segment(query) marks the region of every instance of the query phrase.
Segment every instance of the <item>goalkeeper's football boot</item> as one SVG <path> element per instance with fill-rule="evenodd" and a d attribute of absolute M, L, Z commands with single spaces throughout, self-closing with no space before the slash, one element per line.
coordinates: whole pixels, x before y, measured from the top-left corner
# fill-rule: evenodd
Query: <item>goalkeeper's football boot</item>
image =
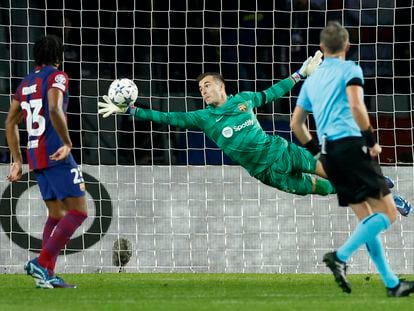
<path fill-rule="evenodd" d="M 323 261 L 326 265 L 332 272 L 337 283 L 342 289 L 343 291 L 347 293 L 351 293 L 351 288 L 346 276 L 347 265 L 343 262 L 338 259 L 336 255 L 336 252 L 329 252 L 324 255 L 323 260 Z"/>
<path fill-rule="evenodd" d="M 28 262 L 24 267 L 24 269 L 27 273 L 29 275 L 33 277 L 38 288 L 53 288 L 49 281 L 48 271 L 47 269 L 42 267 L 38 262 L 38 258 L 36 257 Z"/>
<path fill-rule="evenodd" d="M 62 278 L 56 275 L 52 275 L 54 276 L 49 277 L 49 282 L 53 287 L 54 288 L 76 288 L 77 286 L 73 284 L 69 284 L 65 282 Z"/>
<path fill-rule="evenodd" d="M 407 217 L 410 213 L 412 209 L 411 204 L 405 199 L 399 195 L 397 194 L 393 194 L 393 198 L 396 205 L 397 209 L 401 215 Z M 384 180 L 390 190 L 391 189 L 393 188 L 395 183 L 390 177 L 386 176 L 384 176 Z"/>
<path fill-rule="evenodd" d="M 397 209 L 401 215 L 407 217 L 410 213 L 412 209 L 412 207 L 410 203 L 405 199 L 399 195 L 395 194 L 393 194 L 393 198 Z"/>
<path fill-rule="evenodd" d="M 393 288 L 387 288 L 387 296 L 390 297 L 403 297 L 408 296 L 411 294 L 409 293 L 414 293 L 414 282 L 412 281 L 406 281 L 401 279 L 399 285 Z"/>
<path fill-rule="evenodd" d="M 394 180 L 387 176 L 384 176 L 384 180 L 389 189 L 392 189 L 393 188 L 395 184 Z"/>

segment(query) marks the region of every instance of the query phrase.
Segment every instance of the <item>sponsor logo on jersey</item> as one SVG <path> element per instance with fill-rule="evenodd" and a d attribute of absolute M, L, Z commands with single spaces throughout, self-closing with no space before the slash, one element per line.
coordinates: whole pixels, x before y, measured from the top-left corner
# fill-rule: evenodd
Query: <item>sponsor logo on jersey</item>
<path fill-rule="evenodd" d="M 242 123 L 242 124 L 231 127 L 226 126 L 228 127 L 223 128 L 222 133 L 222 134 L 225 138 L 229 138 L 232 137 L 234 132 L 237 132 L 249 126 L 251 126 L 254 124 L 253 120 L 249 119 Z"/>
<path fill-rule="evenodd" d="M 232 128 L 227 126 L 228 127 L 223 128 L 222 133 L 222 135 L 226 138 L 230 138 L 233 134 L 233 130 Z"/>
<path fill-rule="evenodd" d="M 66 83 L 66 79 L 64 75 L 63 74 L 59 74 L 55 76 L 55 82 L 57 83 L 64 84 Z"/>
<path fill-rule="evenodd" d="M 233 127 L 234 131 L 238 132 L 239 131 L 249 126 L 253 125 L 253 120 L 249 119 L 247 120 L 243 123 L 240 125 L 235 126 Z"/>
<path fill-rule="evenodd" d="M 54 84 L 53 82 L 52 87 L 55 87 L 61 89 L 63 91 L 67 90 L 66 89 L 65 82 L 66 84 L 66 77 L 62 74 L 57 74 L 54 79 Z"/>

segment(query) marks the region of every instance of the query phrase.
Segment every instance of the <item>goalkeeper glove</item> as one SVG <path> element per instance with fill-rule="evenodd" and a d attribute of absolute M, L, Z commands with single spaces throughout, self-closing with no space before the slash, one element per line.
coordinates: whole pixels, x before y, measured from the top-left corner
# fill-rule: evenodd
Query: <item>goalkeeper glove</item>
<path fill-rule="evenodd" d="M 317 50 L 319 51 L 316 51 L 313 57 L 312 56 L 307 59 L 303 64 L 300 69 L 293 74 L 292 73 L 292 78 L 295 82 L 299 82 L 301 79 L 306 77 L 312 74 L 318 67 L 321 64 L 323 55 L 321 51 Z"/>
<path fill-rule="evenodd" d="M 100 107 L 100 109 L 98 109 L 98 113 L 103 115 L 103 119 L 115 113 L 124 113 L 128 112 L 131 107 L 132 106 L 130 106 L 126 104 L 114 104 L 111 100 L 107 95 L 104 95 L 103 98 L 105 102 L 98 102 L 98 107 Z"/>

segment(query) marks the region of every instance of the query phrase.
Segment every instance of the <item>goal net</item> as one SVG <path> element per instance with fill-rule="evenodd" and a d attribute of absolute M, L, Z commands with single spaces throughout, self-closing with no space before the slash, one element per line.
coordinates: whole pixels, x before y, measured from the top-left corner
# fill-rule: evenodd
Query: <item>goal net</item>
<path fill-rule="evenodd" d="M 115 78 L 133 78 L 139 89 L 139 106 L 164 111 L 190 111 L 204 107 L 195 78 L 202 72 L 215 71 L 224 74 L 227 92 L 234 94 L 241 90 L 261 91 L 293 73 L 319 46 L 319 33 L 329 20 L 339 20 L 350 32 L 351 46 L 348 57 L 361 65 L 365 75 L 365 101 L 383 151 L 379 159 L 385 174 L 396 180 L 395 190 L 409 200 L 413 201 L 413 134 L 412 9 L 410 1 L 384 0 L 349 1 L 345 0 L 273 1 L 166 0 L 114 1 L 54 1 L 0 0 L 0 100 L 0 140 L 1 176 L 7 176 L 10 162 L 4 127 L 9 101 L 20 80 L 33 67 L 32 44 L 43 34 L 52 33 L 62 37 L 65 47 L 63 69 L 70 76 L 70 100 L 67 117 L 74 146 L 73 154 L 82 168 L 87 185 L 89 218 L 77 231 L 58 260 L 58 272 L 93 272 L 120 271 L 113 261 L 113 244 L 121 238 L 131 242 L 131 257 L 124 270 L 134 272 L 252 272 L 275 273 L 327 273 L 322 261 L 323 254 L 339 246 L 349 236 L 357 222 L 350 209 L 338 207 L 335 196 L 300 196 L 284 193 L 260 183 L 225 156 L 202 132 L 134 120 L 123 114 L 104 119 L 97 114 L 97 104 Z M 0 212 L 0 269 L 6 273 L 23 272 L 22 265 L 39 252 L 43 227 L 47 213 L 35 180 L 25 167 L 23 180 L 11 185 L 2 178 Z M 414 273 L 414 226 L 411 218 L 400 217 L 382 237 L 391 266 L 397 273 Z M 283 98 L 257 110 L 257 118 L 268 133 L 294 140 L 288 123 L 300 89 L 298 84 Z M 362 248 L 352 257 L 350 273 L 366 273 L 376 271 Z M 21 140 L 24 149 L 26 135 L 21 127 Z"/>

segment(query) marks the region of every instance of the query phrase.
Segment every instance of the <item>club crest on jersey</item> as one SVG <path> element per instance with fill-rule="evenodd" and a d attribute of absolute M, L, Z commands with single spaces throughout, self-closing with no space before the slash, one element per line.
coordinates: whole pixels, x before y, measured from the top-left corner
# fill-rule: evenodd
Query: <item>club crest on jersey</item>
<path fill-rule="evenodd" d="M 244 104 L 240 104 L 238 107 L 239 111 L 243 112 L 247 111 L 247 106 Z"/>

